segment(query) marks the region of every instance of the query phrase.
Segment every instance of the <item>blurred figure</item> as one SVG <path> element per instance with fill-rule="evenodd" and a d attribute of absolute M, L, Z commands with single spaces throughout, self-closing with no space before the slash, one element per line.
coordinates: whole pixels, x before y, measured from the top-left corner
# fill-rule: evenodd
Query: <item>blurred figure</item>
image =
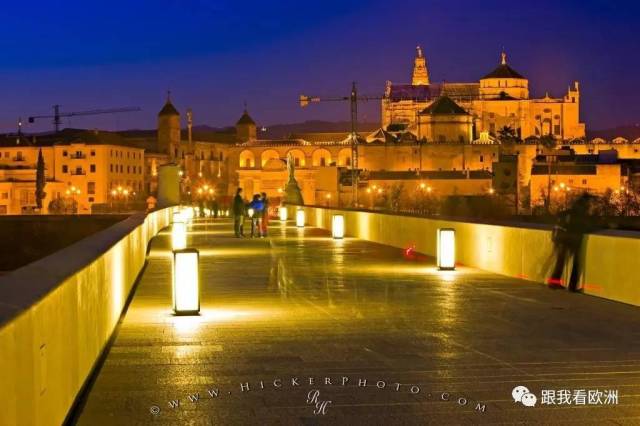
<path fill-rule="evenodd" d="M 263 208 L 262 216 L 260 224 L 261 224 L 261 235 L 263 238 L 267 237 L 268 224 L 269 220 L 269 200 L 265 192 L 262 192 L 261 195 L 262 196 Z"/>
<path fill-rule="evenodd" d="M 218 218 L 219 210 L 219 205 L 217 200 L 218 199 L 214 197 L 211 203 L 211 214 L 213 215 L 214 219 L 217 218 Z"/>
<path fill-rule="evenodd" d="M 578 290 L 578 283 L 580 275 L 580 253 L 584 234 L 587 234 L 594 229 L 591 218 L 589 215 L 591 198 L 588 194 L 583 194 L 573 202 L 572 206 L 567 210 L 559 214 L 558 221 L 554 228 L 552 237 L 556 254 L 556 263 L 550 278 L 548 280 L 548 285 L 552 288 L 558 288 L 563 287 L 562 274 L 568 259 L 572 257 L 572 267 L 567 289 L 574 292 Z"/>
<path fill-rule="evenodd" d="M 242 196 L 242 188 L 238 188 L 235 196 L 233 200 L 232 211 L 234 219 L 234 232 L 236 238 L 244 237 L 243 228 L 245 212 L 245 203 Z"/>

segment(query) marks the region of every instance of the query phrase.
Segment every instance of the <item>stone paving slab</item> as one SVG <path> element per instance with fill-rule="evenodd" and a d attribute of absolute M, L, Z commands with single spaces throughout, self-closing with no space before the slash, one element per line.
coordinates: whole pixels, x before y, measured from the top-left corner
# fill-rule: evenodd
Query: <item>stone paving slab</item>
<path fill-rule="evenodd" d="M 188 424 L 195 425 L 276 424 L 280 425 L 369 424 L 640 424 L 640 314 L 637 308 L 588 296 L 552 290 L 537 284 L 462 267 L 453 272 L 437 272 L 431 259 L 407 260 L 401 250 L 355 239 L 332 240 L 326 231 L 312 228 L 299 229 L 273 222 L 269 239 L 234 239 L 229 221 L 199 221 L 190 228 L 189 245 L 201 250 L 202 297 L 200 317 L 173 317 L 171 310 L 170 234 L 165 230 L 152 241 L 149 261 L 108 354 L 74 421 L 82 425 Z M 541 390 L 618 390 L 617 405 L 541 404 Z M 538 398 L 535 408 L 514 402 L 510 394 L 517 385 L 524 385 Z M 329 401 L 324 415 L 306 401 L 311 390 L 319 391 L 318 401 Z"/>

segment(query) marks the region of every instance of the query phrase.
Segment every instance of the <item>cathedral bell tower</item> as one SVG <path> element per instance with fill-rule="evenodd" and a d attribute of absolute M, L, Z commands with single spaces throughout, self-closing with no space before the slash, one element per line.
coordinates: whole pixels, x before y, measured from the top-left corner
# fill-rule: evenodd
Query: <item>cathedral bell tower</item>
<path fill-rule="evenodd" d="M 414 63 L 413 73 L 412 80 L 412 85 L 429 85 L 429 77 L 427 68 L 426 64 L 426 60 L 423 54 L 423 52 L 420 46 L 416 47 L 417 53 Z"/>

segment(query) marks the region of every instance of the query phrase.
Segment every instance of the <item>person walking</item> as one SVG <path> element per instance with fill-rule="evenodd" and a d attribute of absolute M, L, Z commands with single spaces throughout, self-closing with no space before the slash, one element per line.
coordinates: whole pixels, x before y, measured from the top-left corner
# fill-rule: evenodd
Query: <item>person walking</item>
<path fill-rule="evenodd" d="M 255 194 L 251 202 L 248 207 L 252 210 L 252 214 L 250 214 L 252 222 L 251 227 L 251 237 L 260 237 L 260 221 L 262 214 L 263 207 L 263 203 L 261 199 L 259 194 Z"/>
<path fill-rule="evenodd" d="M 263 207 L 263 212 L 261 220 L 261 236 L 264 238 L 268 237 L 267 236 L 268 225 L 269 219 L 269 200 L 265 192 L 261 192 Z"/>
<path fill-rule="evenodd" d="M 244 219 L 245 213 L 245 203 L 242 196 L 242 188 L 238 188 L 235 196 L 233 200 L 232 210 L 234 218 L 234 230 L 236 238 L 244 237 L 243 228 Z"/>

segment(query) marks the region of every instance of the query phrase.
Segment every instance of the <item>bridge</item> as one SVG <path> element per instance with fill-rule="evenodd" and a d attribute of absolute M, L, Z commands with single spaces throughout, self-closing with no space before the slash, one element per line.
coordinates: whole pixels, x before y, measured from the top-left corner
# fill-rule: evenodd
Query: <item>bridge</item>
<path fill-rule="evenodd" d="M 228 219 L 195 219 L 188 228 L 188 245 L 200 250 L 201 308 L 199 316 L 175 316 L 172 309 L 170 209 L 132 218 L 0 279 L 0 370 L 2 374 L 0 424 L 230 424 L 423 424 L 426 420 L 439 424 L 509 422 L 598 424 L 608 420 L 630 424 L 640 421 L 640 326 L 636 266 L 640 240 L 632 233 L 590 235 L 582 255 L 587 265 L 583 279 L 586 295 L 541 286 L 551 249 L 548 229 L 498 224 L 479 224 L 307 207 L 307 227 L 272 220 L 268 239 L 235 239 Z M 454 271 L 439 271 L 434 262 L 436 228 L 455 228 L 458 264 Z M 330 224 L 333 214 L 344 214 L 347 238 L 331 239 Z M 536 397 L 535 405 L 513 401 L 519 385 Z"/>

